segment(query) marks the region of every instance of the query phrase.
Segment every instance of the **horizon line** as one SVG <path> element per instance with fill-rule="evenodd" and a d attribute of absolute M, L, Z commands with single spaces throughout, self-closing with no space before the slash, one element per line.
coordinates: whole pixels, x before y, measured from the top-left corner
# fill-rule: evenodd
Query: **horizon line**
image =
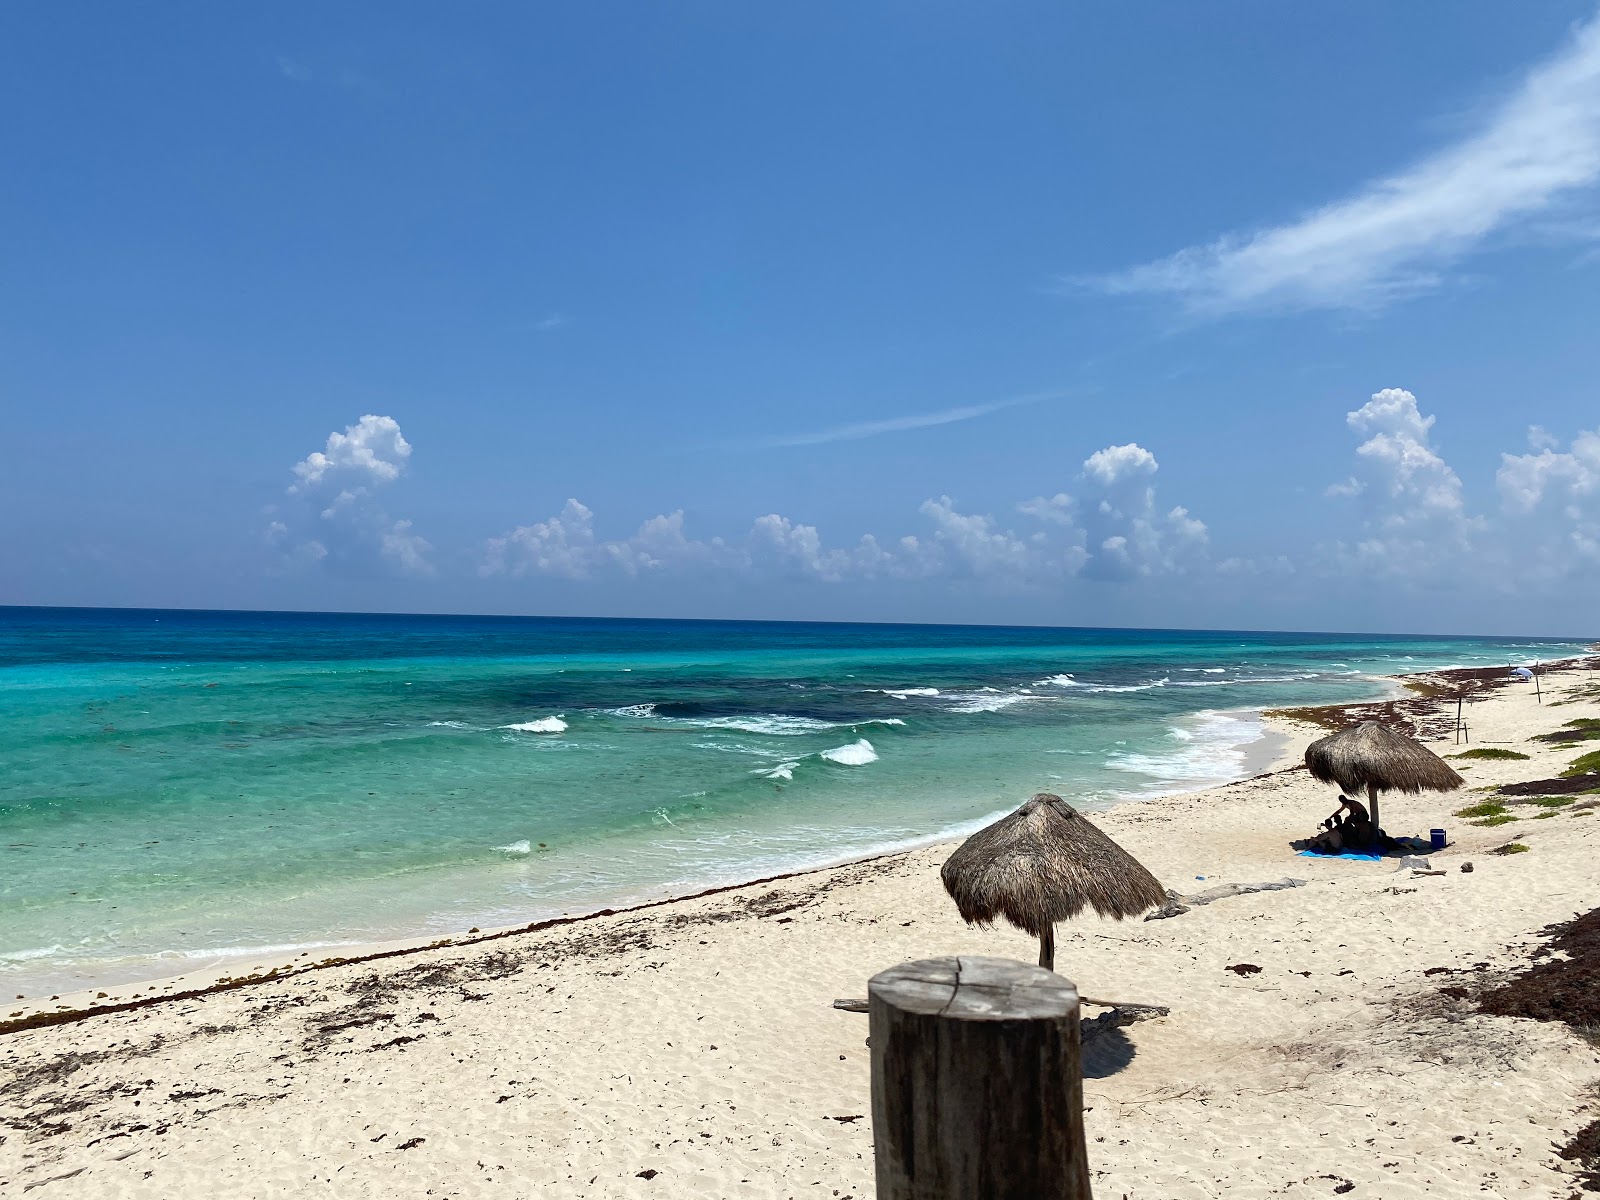
<path fill-rule="evenodd" d="M 1337 637 L 1458 640 L 1463 639 L 1511 638 L 1520 640 L 1600 643 L 1600 636 L 1539 634 L 1378 632 L 1355 630 L 1258 629 L 1209 627 L 1054 625 L 978 622 L 902 621 L 709 617 L 649 617 L 561 614 L 419 612 L 402 610 L 370 611 L 327 609 L 292 609 L 20 604 L 0 604 L 0 614 L 12 611 L 217 614 L 274 616 L 413 617 L 440 619 L 645 622 L 715 624 L 816 625 L 847 625 L 892 628 L 941 628 L 1039 630 L 1070 632 L 1259 634 Z"/>

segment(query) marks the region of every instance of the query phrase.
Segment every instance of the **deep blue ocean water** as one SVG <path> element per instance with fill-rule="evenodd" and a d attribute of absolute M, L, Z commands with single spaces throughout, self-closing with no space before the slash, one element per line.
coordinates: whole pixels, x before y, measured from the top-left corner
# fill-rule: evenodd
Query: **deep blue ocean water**
<path fill-rule="evenodd" d="M 1238 778 L 1261 731 L 1251 708 L 1372 698 L 1384 688 L 1376 676 L 1440 666 L 1505 664 L 1577 654 L 1583 645 L 1542 640 L 1019 628 L 0 608 L 0 987 L 60 989 L 235 963 L 270 948 L 314 948 L 515 923 L 777 873 L 958 833 L 1046 788 L 1088 807 Z"/>

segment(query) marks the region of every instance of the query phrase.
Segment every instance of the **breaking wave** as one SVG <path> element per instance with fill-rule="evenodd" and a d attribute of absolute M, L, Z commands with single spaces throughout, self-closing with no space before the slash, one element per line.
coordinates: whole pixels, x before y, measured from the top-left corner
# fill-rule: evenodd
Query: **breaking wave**
<path fill-rule="evenodd" d="M 869 741 L 861 739 L 853 744 L 822 751 L 819 757 L 838 764 L 854 766 L 866 765 L 878 760 L 879 757 Z"/>
<path fill-rule="evenodd" d="M 568 727 L 568 723 L 559 715 L 524 722 L 505 725 L 500 728 L 520 732 L 553 734 L 564 732 Z"/>

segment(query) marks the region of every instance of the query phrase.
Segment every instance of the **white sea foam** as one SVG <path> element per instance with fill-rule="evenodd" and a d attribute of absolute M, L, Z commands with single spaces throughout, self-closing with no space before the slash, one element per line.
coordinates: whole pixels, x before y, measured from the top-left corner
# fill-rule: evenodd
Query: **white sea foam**
<path fill-rule="evenodd" d="M 515 731 L 533 733 L 561 733 L 567 729 L 568 725 L 561 715 L 557 715 L 524 722 L 505 725 L 500 728 Z"/>
<path fill-rule="evenodd" d="M 782 736 L 796 736 L 808 733 L 825 731 L 840 727 L 836 724 L 811 718 L 780 714 L 760 714 L 748 716 L 704 718 L 662 718 L 670 723 L 693 728 L 712 730 L 731 730 L 749 733 Z"/>
<path fill-rule="evenodd" d="M 953 694 L 949 697 L 954 702 L 948 711 L 965 714 L 988 713 L 997 712 L 1015 705 L 1042 699 L 1034 694 L 1023 692 L 1006 693 L 990 688 L 984 688 L 979 693 Z"/>
<path fill-rule="evenodd" d="M 899 699 L 904 699 L 914 697 L 930 697 L 940 695 L 940 689 L 932 687 L 916 687 L 903 689 L 873 689 L 883 694 Z"/>
<path fill-rule="evenodd" d="M 1182 719 L 1167 730 L 1170 749 L 1157 748 L 1143 753 L 1118 750 L 1106 755 L 1106 765 L 1111 769 L 1148 776 L 1157 782 L 1157 792 L 1181 790 L 1199 785 L 1218 783 L 1242 776 L 1248 760 L 1247 747 L 1264 736 L 1260 720 L 1253 714 L 1213 712 L 1206 711 Z"/>
<path fill-rule="evenodd" d="M 349 941 L 316 941 L 254 946 L 232 946 L 197 948 L 159 952 L 154 958 L 173 958 L 203 960 L 224 957 L 259 957 L 264 958 L 319 949 L 345 947 L 361 943 Z"/>
<path fill-rule="evenodd" d="M 781 763 L 770 769 L 756 772 L 769 779 L 784 781 L 792 781 L 795 767 L 799 765 L 799 760 L 790 760 Z"/>
<path fill-rule="evenodd" d="M 880 758 L 868 740 L 862 738 L 853 744 L 822 751 L 819 757 L 838 764 L 855 766 L 870 764 Z"/>
<path fill-rule="evenodd" d="M 448 728 L 462 730 L 472 729 L 473 727 L 465 722 L 457 721 L 432 721 L 427 724 L 430 727 Z"/>
<path fill-rule="evenodd" d="M 1206 668 L 1180 668 L 1184 673 L 1199 673 L 1216 674 L 1225 673 L 1226 668 L 1220 667 L 1210 667 Z"/>
<path fill-rule="evenodd" d="M 63 945 L 58 943 L 51 946 L 16 951 L 0 952 L 0 961 L 11 962 L 17 962 L 30 961 L 55 957 L 67 953 L 67 948 Z"/>
<path fill-rule="evenodd" d="M 814 718 L 778 713 L 712 717 L 657 717 L 657 705 L 650 703 L 605 710 L 609 715 L 634 718 L 654 718 L 664 724 L 688 729 L 741 732 L 769 736 L 796 736 L 864 725 L 904 725 L 905 721 L 899 717 L 869 718 L 853 721 L 832 722 Z M 703 748 L 723 749 L 727 747 L 696 743 Z"/>
<path fill-rule="evenodd" d="M 1122 693 L 1143 691 L 1166 686 L 1170 683 L 1170 677 L 1164 677 L 1158 680 L 1146 683 L 1134 685 L 1091 685 L 1089 690 L 1101 693 Z"/>
<path fill-rule="evenodd" d="M 1035 681 L 1035 686 L 1078 687 L 1086 686 L 1075 679 L 1071 674 L 1063 673 Z"/>
<path fill-rule="evenodd" d="M 698 741 L 691 744 L 694 748 L 726 753 L 746 754 L 768 758 L 779 757 L 777 752 L 761 747 L 747 745 L 742 743 L 725 742 Z"/>
<path fill-rule="evenodd" d="M 645 718 L 654 716 L 656 707 L 655 703 L 640 703 L 606 711 L 611 715 L 622 717 Z"/>
<path fill-rule="evenodd" d="M 529 840 L 521 840 L 508 844 L 494 847 L 495 850 L 508 855 L 527 855 L 531 853 L 532 847 Z"/>

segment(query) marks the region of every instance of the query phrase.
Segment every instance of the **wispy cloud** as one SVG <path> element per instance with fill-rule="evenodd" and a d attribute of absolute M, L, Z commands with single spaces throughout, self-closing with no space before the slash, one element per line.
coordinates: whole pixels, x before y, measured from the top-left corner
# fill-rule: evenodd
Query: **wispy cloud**
<path fill-rule="evenodd" d="M 1246 234 L 1236 234 L 1089 282 L 1111 294 L 1169 294 L 1200 314 L 1321 308 L 1369 309 L 1440 286 L 1443 268 L 1495 235 L 1531 221 L 1600 180 L 1600 19 L 1599 15 L 1576 29 L 1565 48 L 1532 69 L 1469 137 L 1439 149 L 1399 174 L 1372 182 L 1351 197 L 1334 202 L 1291 223 Z"/>
<path fill-rule="evenodd" d="M 304 63 L 286 56 L 278 56 L 277 61 L 277 66 L 280 73 L 283 77 L 295 83 L 308 83 L 312 78 L 312 73 L 310 67 Z"/>
<path fill-rule="evenodd" d="M 350 94 L 368 101 L 386 100 L 390 94 L 365 68 L 353 62 L 343 62 L 332 60 L 326 55 L 307 56 L 280 54 L 272 61 L 278 74 L 289 83 L 298 87 L 330 89 Z"/>
<path fill-rule="evenodd" d="M 840 425 L 818 431 L 776 435 L 758 439 L 758 445 L 771 447 L 815 445 L 839 441 L 856 440 L 887 434 L 937 426 L 975 419 L 1001 410 L 1065 397 L 1073 393 L 1061 391 L 1025 395 L 992 402 L 955 407 L 931 412 Z"/>

